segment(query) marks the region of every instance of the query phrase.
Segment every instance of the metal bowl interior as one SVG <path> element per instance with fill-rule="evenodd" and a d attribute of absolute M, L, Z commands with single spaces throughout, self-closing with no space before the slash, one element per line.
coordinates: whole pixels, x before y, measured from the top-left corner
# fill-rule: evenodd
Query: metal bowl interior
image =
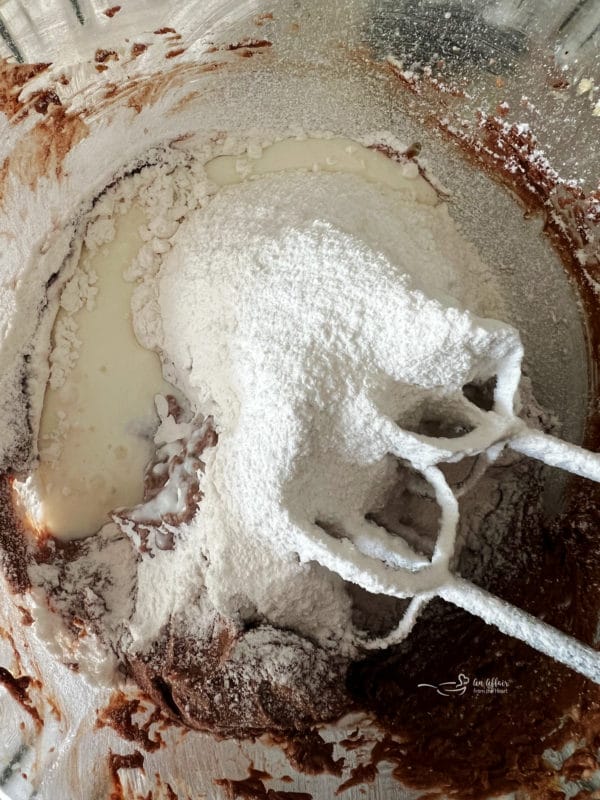
<path fill-rule="evenodd" d="M 467 158 L 431 121 L 448 113 L 475 129 L 477 111 L 495 114 L 499 103 L 506 103 L 506 123 L 530 124 L 545 154 L 560 174 L 592 189 L 600 166 L 600 153 L 595 146 L 600 116 L 593 76 L 599 77 L 599 9 L 592 3 L 435 1 L 298 3 L 291 0 L 272 2 L 128 2 L 110 9 L 104 0 L 57 0 L 53 3 L 6 0 L 0 6 L 0 55 L 19 62 L 51 61 L 67 69 L 71 81 L 60 96 L 66 106 L 87 109 L 88 147 L 70 155 L 69 172 L 87 177 L 66 185 L 51 173 L 38 180 L 27 199 L 39 212 L 27 232 L 30 250 L 54 227 L 69 227 L 78 209 L 153 147 L 191 132 L 222 130 L 242 133 L 249 129 L 334 131 L 357 137 L 388 130 L 404 143 L 420 142 L 422 158 L 449 193 L 449 211 L 494 271 L 507 303 L 507 319 L 521 331 L 526 350 L 526 366 L 539 401 L 559 418 L 564 439 L 583 442 L 590 406 L 597 396 L 597 366 L 577 285 L 567 273 L 560 255 L 543 232 L 543 215 L 530 216 L 506 189 Z M 110 751 L 124 753 L 133 749 L 108 729 L 96 730 L 96 709 L 106 703 L 111 691 L 92 687 L 55 661 L 45 642 L 31 636 L 11 598 L 3 592 L 0 614 L 7 636 L 0 641 L 0 662 L 44 683 L 38 697 L 46 719 L 43 729 L 7 695 L 0 698 L 0 728 L 9 734 L 0 740 L 0 794 L 15 800 L 32 797 L 109 796 L 111 786 L 104 757 Z M 273 775 L 294 774 L 294 790 L 333 798 L 338 779 L 292 773 L 282 754 L 261 743 L 218 742 L 208 735 L 169 729 L 162 734 L 168 746 L 146 755 L 145 772 L 131 769 L 120 774 L 127 796 L 168 796 L 167 785 L 181 797 L 219 797 L 213 777 L 244 778 L 249 762 Z M 437 106 L 425 120 L 422 103 L 384 65 L 390 55 L 402 61 L 406 70 L 421 73 L 430 65 L 444 84 L 462 88 L 458 93 L 438 92 Z M 211 47 L 260 39 L 272 44 L 249 59 L 230 55 L 215 69 L 204 69 L 216 60 Z M 409 800 L 421 793 L 401 789 L 384 767 L 368 796 Z M 149 45 L 142 58 L 107 62 L 108 70 L 97 72 L 99 50 L 129 53 L 133 42 Z M 133 89 L 147 79 L 159 86 L 152 103 L 135 115 L 129 102 Z M 1 148 L 7 154 L 32 131 L 0 117 L 0 126 L 10 133 Z M 562 479 L 548 472 L 548 510 L 553 513 L 561 508 Z M 22 195 L 8 196 L 5 211 L 9 226 L 15 224 Z M 343 722 L 325 733 L 329 740 L 341 740 L 354 726 Z M 156 31 L 172 27 L 182 38 L 176 47 Z M 29 278 L 42 281 L 49 262 L 39 264 Z M 109 101 L 102 93 L 111 82 L 119 89 Z M 354 787 L 344 796 L 361 797 L 361 787 Z M 166 59 L 165 54 L 181 47 L 186 51 Z M 285 781 L 268 785 L 285 790 Z M 108 149 L 93 160 L 101 144 Z"/>

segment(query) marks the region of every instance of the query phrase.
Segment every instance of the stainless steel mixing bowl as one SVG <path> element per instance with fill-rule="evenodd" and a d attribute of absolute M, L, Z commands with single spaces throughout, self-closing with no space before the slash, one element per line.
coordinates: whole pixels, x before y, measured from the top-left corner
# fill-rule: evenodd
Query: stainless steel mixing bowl
<path fill-rule="evenodd" d="M 599 172 L 600 80 L 600 4 L 587 0 L 384 0 L 368 2 L 277 0 L 262 2 L 123 0 L 112 5 L 106 0 L 5 0 L 0 5 L 0 55 L 14 62 L 50 62 L 65 67 L 64 104 L 93 103 L 99 86 L 123 86 L 155 72 L 172 73 L 154 110 L 167 109 L 174 96 L 194 106 L 198 130 L 264 128 L 336 131 L 355 136 L 389 130 L 405 143 L 418 142 L 430 169 L 450 194 L 450 212 L 496 273 L 508 303 L 508 316 L 521 332 L 527 352 L 527 366 L 538 400 L 560 416 L 563 438 L 581 443 L 598 383 L 593 343 L 575 284 L 543 231 L 542 215 L 528 216 L 510 193 L 461 153 L 455 142 L 441 134 L 440 120 L 462 120 L 461 135 L 476 137 L 480 112 L 533 129 L 541 150 L 558 173 L 588 191 L 595 188 Z M 108 797 L 105 753 L 130 750 L 109 730 L 95 730 L 95 710 L 110 696 L 107 689 L 94 689 L 53 661 L 44 643 L 27 640 L 19 614 L 6 594 L 0 601 L 0 613 L 11 636 L 0 641 L 0 664 L 12 665 L 18 649 L 21 671 L 40 676 L 59 708 L 39 732 L 8 695 L 0 694 L 0 798 Z M 221 797 L 212 780 L 215 776 L 243 777 L 249 761 L 277 776 L 292 771 L 281 754 L 259 743 L 217 742 L 204 734 L 166 731 L 167 748 L 147 755 L 145 773 L 133 770 L 122 774 L 128 797 L 153 791 L 153 797 L 168 797 L 167 783 L 182 797 Z M 124 134 L 119 162 L 99 156 L 90 198 L 121 168 L 161 140 L 166 131 L 149 113 L 135 138 Z M 215 63 L 214 46 L 267 39 L 271 46 L 245 59 L 232 50 L 220 57 L 218 69 L 188 69 L 186 65 Z M 377 782 L 367 788 L 369 798 L 409 798 L 423 793 L 401 788 L 383 767 Z M 338 780 L 294 774 L 294 791 L 307 791 L 319 798 L 333 797 Z M 108 105 L 99 100 L 94 125 L 117 125 L 115 113 L 132 95 L 118 92 Z M 127 68 L 98 52 L 130 53 L 134 43 L 149 47 Z M 551 478 L 547 488 L 549 512 L 560 508 L 561 479 Z M 70 197 L 57 224 L 66 224 L 84 197 Z M 425 96 L 410 89 L 413 74 L 426 79 L 432 94 Z M 6 138 L 0 149 L 9 152 L 16 142 L 10 125 L 0 119 Z M 330 739 L 341 739 L 353 727 L 349 721 L 328 732 Z M 181 38 L 169 41 L 160 29 L 173 28 Z M 344 795 L 349 798 L 363 796 L 359 785 Z M 387 67 L 392 56 L 403 79 Z M 177 118 L 168 131 L 177 134 Z"/>

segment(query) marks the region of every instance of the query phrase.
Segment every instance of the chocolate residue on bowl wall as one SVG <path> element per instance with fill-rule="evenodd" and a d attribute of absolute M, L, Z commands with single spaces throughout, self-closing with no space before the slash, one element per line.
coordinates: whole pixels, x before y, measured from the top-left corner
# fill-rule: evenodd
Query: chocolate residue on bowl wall
<path fill-rule="evenodd" d="M 43 721 L 37 709 L 29 697 L 29 691 L 30 687 L 40 688 L 39 681 L 29 676 L 24 675 L 16 678 L 8 669 L 0 666 L 0 685 L 3 685 L 9 693 L 33 719 L 38 730 L 43 726 Z"/>
<path fill-rule="evenodd" d="M 88 135 L 89 131 L 88 127 L 78 114 L 67 112 L 62 105 L 45 101 L 41 105 L 39 97 L 34 99 L 33 106 L 38 105 L 37 112 L 45 114 L 27 136 L 19 140 L 8 157 L 0 167 L 0 204 L 4 193 L 4 185 L 9 172 L 17 176 L 23 184 L 34 190 L 40 178 L 51 174 L 59 178 L 62 174 L 64 160 L 72 148 Z"/>
<path fill-rule="evenodd" d="M 272 46 L 272 42 L 266 39 L 260 39 L 262 40 L 246 38 L 237 42 L 226 45 L 222 49 L 233 51 L 241 49 L 262 49 Z"/>
<path fill-rule="evenodd" d="M 94 116 L 101 110 L 109 111 L 112 107 L 117 107 L 124 102 L 138 114 L 144 109 L 150 107 L 159 102 L 162 96 L 186 80 L 193 81 L 193 79 L 204 72 L 218 69 L 223 64 L 213 62 L 199 64 L 190 62 L 184 62 L 163 72 L 146 77 L 135 77 L 121 84 L 117 84 L 113 82 L 104 84 L 104 97 L 98 97 L 93 108 L 82 111 L 82 116 L 84 120 L 87 114 Z M 132 58 L 136 58 L 148 49 L 148 45 L 139 43 L 131 46 Z M 190 98 L 195 97 L 195 93 L 191 92 Z"/>
<path fill-rule="evenodd" d="M 356 786 L 374 783 L 378 774 L 376 764 L 372 762 L 365 764 L 360 764 L 353 768 L 349 778 L 339 785 L 336 791 L 336 796 Z"/>
<path fill-rule="evenodd" d="M 31 80 L 52 66 L 48 63 L 26 64 L 13 64 L 0 59 L 0 109 L 13 124 L 21 121 L 26 114 L 27 102 L 20 100 L 21 89 Z"/>
<path fill-rule="evenodd" d="M 341 776 L 344 766 L 344 758 L 334 758 L 334 745 L 321 737 L 317 730 L 313 729 L 305 733 L 291 732 L 283 735 L 271 734 L 268 738 L 271 743 L 280 747 L 293 767 L 299 772 L 312 775 L 327 774 Z"/>
<path fill-rule="evenodd" d="M 95 53 L 94 60 L 98 63 L 104 63 L 108 61 L 118 61 L 119 59 L 118 53 L 115 50 L 99 49 Z"/>
<path fill-rule="evenodd" d="M 119 691 L 114 693 L 109 705 L 99 711 L 96 724 L 97 728 L 111 727 L 123 738 L 137 744 L 147 752 L 153 752 L 165 746 L 165 742 L 159 731 L 151 732 L 153 726 L 161 723 L 165 726 L 165 717 L 159 708 L 155 707 L 144 722 L 134 721 L 134 716 L 142 714 L 148 710 L 139 697 L 127 697 L 123 692 Z"/>
<path fill-rule="evenodd" d="M 222 787 L 228 800 L 314 800 L 311 793 L 269 789 L 265 785 L 265 781 L 271 780 L 271 774 L 250 766 L 248 770 L 248 778 L 235 780 L 223 778 L 214 780 L 215 785 Z"/>
<path fill-rule="evenodd" d="M 24 522 L 16 507 L 16 500 L 13 490 L 13 478 L 5 474 L 0 473 L 0 563 L 2 570 L 12 589 L 17 593 L 22 593 L 28 590 L 31 584 L 27 569 L 31 559 L 28 547 L 28 538 Z"/>
<path fill-rule="evenodd" d="M 119 772 L 122 769 L 144 769 L 144 756 L 139 750 L 135 750 L 129 754 L 109 753 L 108 762 L 109 772 L 112 788 L 110 800 L 125 800 L 125 795 Z"/>

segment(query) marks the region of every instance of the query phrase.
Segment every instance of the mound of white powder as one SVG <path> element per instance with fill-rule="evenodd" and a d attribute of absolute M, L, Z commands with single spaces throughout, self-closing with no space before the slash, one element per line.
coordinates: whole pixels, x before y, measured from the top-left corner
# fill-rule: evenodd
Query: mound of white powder
<path fill-rule="evenodd" d="M 178 529 L 176 549 L 141 561 L 138 577 L 138 606 L 131 628 L 138 647 L 151 640 L 159 625 L 205 588 L 215 609 L 233 619 L 265 619 L 330 645 L 350 638 L 351 602 L 341 577 L 319 565 L 295 534 L 298 529 L 313 531 L 315 521 L 348 538 L 371 555 L 386 556 L 376 530 L 363 516 L 378 506 L 397 477 L 397 465 L 380 430 L 379 417 L 417 426 L 424 414 L 450 415 L 464 383 L 493 376 L 498 357 L 520 352 L 519 336 L 511 327 L 473 317 L 459 303 L 484 314 L 499 305 L 475 251 L 459 234 L 444 205 L 425 205 L 354 175 L 299 172 L 268 176 L 219 191 L 204 207 L 189 214 L 163 258 L 157 285 L 163 333 L 160 344 L 169 377 L 185 392 L 196 414 L 215 418 L 219 445 L 209 453 L 201 488 L 204 495 L 196 519 Z M 166 569 L 170 579 L 165 591 L 159 588 Z M 397 538 L 397 559 L 403 559 L 403 543 Z"/>

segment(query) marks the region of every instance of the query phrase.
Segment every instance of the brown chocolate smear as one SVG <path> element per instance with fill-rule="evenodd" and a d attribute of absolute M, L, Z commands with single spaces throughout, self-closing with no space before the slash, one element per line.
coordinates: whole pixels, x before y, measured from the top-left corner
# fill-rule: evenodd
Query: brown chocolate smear
<path fill-rule="evenodd" d="M 267 12 L 257 15 L 253 20 L 255 25 L 261 27 L 268 22 L 274 20 L 274 14 L 271 12 Z"/>
<path fill-rule="evenodd" d="M 360 764 L 352 769 L 350 777 L 340 785 L 336 791 L 336 795 L 343 793 L 349 789 L 362 784 L 373 783 L 378 775 L 376 765 L 372 763 L 367 764 Z"/>
<path fill-rule="evenodd" d="M 61 177 L 64 160 L 71 149 L 89 134 L 88 127 L 78 114 L 69 113 L 61 105 L 48 105 L 46 114 L 34 128 L 19 139 L 6 162 L 6 168 L 19 178 L 23 184 L 34 190 L 40 177 L 52 174 L 57 178 Z M 0 197 L 2 196 L 4 179 L 0 183 Z"/>
<path fill-rule="evenodd" d="M 6 688 L 9 693 L 33 719 L 38 729 L 42 727 L 43 721 L 37 709 L 31 700 L 28 694 L 30 687 L 40 687 L 40 682 L 29 676 L 24 675 L 17 678 L 7 669 L 0 666 L 0 683 Z"/>
<path fill-rule="evenodd" d="M 312 795 L 305 792 L 284 791 L 269 789 L 265 786 L 264 781 L 270 779 L 270 775 L 251 766 L 248 770 L 248 777 L 240 780 L 226 779 L 214 779 L 214 784 L 224 788 L 227 800 L 312 800 Z"/>
<path fill-rule="evenodd" d="M 274 14 L 271 12 L 266 12 L 256 16 L 253 21 L 256 26 L 261 27 L 274 19 Z"/>
<path fill-rule="evenodd" d="M 363 748 L 368 742 L 367 738 L 363 735 L 361 735 L 359 729 L 357 729 L 348 737 L 342 740 L 339 744 L 348 752 Z"/>
<path fill-rule="evenodd" d="M 13 478 L 5 473 L 0 475 L 0 565 L 12 589 L 18 593 L 24 592 L 31 586 L 27 568 L 31 559 L 27 546 L 27 537 L 25 525 L 15 506 L 15 499 L 13 495 Z"/>
<path fill-rule="evenodd" d="M 81 112 L 81 116 L 84 120 L 88 114 L 95 117 L 102 108 L 115 107 L 124 102 L 138 113 L 145 107 L 151 106 L 158 102 L 175 85 L 180 86 L 181 82 L 192 78 L 199 73 L 216 69 L 221 65 L 192 63 L 188 61 L 183 61 L 170 69 L 144 78 L 139 76 L 121 84 L 107 95 L 105 100 L 99 99 L 94 106 Z M 140 43 L 132 45 L 132 57 L 137 57 L 149 46 Z M 97 68 L 107 66 L 98 63 Z"/>
<path fill-rule="evenodd" d="M 239 49 L 256 49 L 270 47 L 272 46 L 272 42 L 263 38 L 262 40 L 256 39 L 246 38 L 237 42 L 226 45 L 223 49 L 230 51 L 235 51 Z"/>
<path fill-rule="evenodd" d="M 121 737 L 139 745 L 147 752 L 154 752 L 164 746 L 164 741 L 159 731 L 152 736 L 150 732 L 153 725 L 164 720 L 161 710 L 157 708 L 152 712 L 146 721 L 142 724 L 133 720 L 134 716 L 144 710 L 143 704 L 139 698 L 128 698 L 123 692 L 117 691 L 113 695 L 108 706 L 99 711 L 96 728 L 112 727 Z"/>
<path fill-rule="evenodd" d="M 53 563 L 59 568 L 59 581 L 66 579 L 64 568 L 69 562 L 73 562 L 77 560 L 88 553 L 91 544 L 91 540 L 83 539 L 63 540 L 56 537 L 47 530 L 38 533 L 38 546 L 33 555 L 33 560 L 38 564 Z"/>
<path fill-rule="evenodd" d="M 400 151 L 387 144 L 379 142 L 369 145 L 368 149 L 374 150 L 381 153 L 391 160 L 400 163 L 406 163 L 410 161 L 416 163 L 420 175 L 434 190 L 441 199 L 447 199 L 447 195 L 436 185 L 432 181 L 428 173 L 417 160 L 417 158 L 421 151 L 422 147 L 421 143 L 417 141 L 410 144 L 404 151 Z"/>
<path fill-rule="evenodd" d="M 55 105 L 59 106 L 63 104 L 54 90 L 49 89 L 36 92 L 31 95 L 30 101 L 37 112 L 44 115 L 47 111 L 50 105 Z"/>
<path fill-rule="evenodd" d="M 18 609 L 21 615 L 21 621 L 24 626 L 30 626 L 34 623 L 34 619 L 32 615 L 29 610 L 21 606 L 17 606 Z"/>
<path fill-rule="evenodd" d="M 35 92 L 25 101 L 19 101 L 19 94 L 27 82 L 48 68 L 49 64 L 23 65 L 13 66 L 0 61 L 0 109 L 16 124 L 29 114 L 30 107 L 45 117 L 19 139 L 9 155 L 0 166 L 0 206 L 3 200 L 4 187 L 10 171 L 33 191 L 40 177 L 53 173 L 58 179 L 62 174 L 63 161 L 71 148 L 87 135 L 88 129 L 79 115 L 66 112 L 57 94 L 51 89 Z"/>
<path fill-rule="evenodd" d="M 135 750 L 129 754 L 118 754 L 110 751 L 108 759 L 109 767 L 109 771 L 113 788 L 110 795 L 110 800 L 125 800 L 124 791 L 119 774 L 119 770 L 124 769 L 144 769 L 144 757 L 139 750 Z"/>
<path fill-rule="evenodd" d="M 154 800 L 155 796 L 157 800 L 184 800 L 184 798 L 176 793 L 168 782 L 164 782 L 158 772 L 155 772 L 154 777 L 155 778 L 154 787 L 156 791 L 156 797 L 152 789 L 148 794 L 135 799 L 137 800 Z M 185 800 L 197 800 L 194 798 L 187 794 L 185 796 Z"/>
<path fill-rule="evenodd" d="M 22 117 L 20 113 L 28 105 L 19 100 L 19 94 L 26 83 L 50 67 L 50 63 L 24 64 L 13 64 L 0 59 L 0 109 L 10 120 L 19 121 Z"/>
<path fill-rule="evenodd" d="M 94 58 L 95 62 L 102 64 L 108 61 L 115 61 L 119 59 L 118 53 L 114 50 L 110 50 L 100 48 L 96 50 Z"/>
<path fill-rule="evenodd" d="M 299 772 L 316 775 L 326 773 L 341 776 L 344 765 L 344 759 L 333 759 L 334 744 L 325 741 L 319 734 L 317 730 L 312 729 L 304 733 L 290 733 L 282 735 L 271 734 L 269 739 L 280 747 L 293 767 Z"/>
<path fill-rule="evenodd" d="M 112 18 L 121 10 L 121 6 L 120 5 L 116 5 L 107 9 L 103 12 L 106 17 Z"/>

